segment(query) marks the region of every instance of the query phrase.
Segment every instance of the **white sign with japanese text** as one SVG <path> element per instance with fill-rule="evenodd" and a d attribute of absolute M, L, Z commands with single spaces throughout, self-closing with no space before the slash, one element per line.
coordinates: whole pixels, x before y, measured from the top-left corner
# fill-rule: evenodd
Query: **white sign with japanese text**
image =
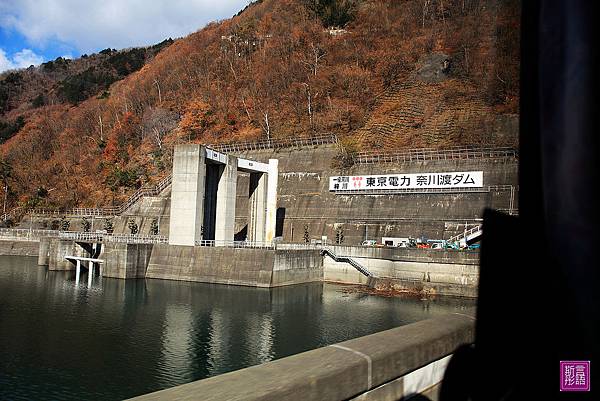
<path fill-rule="evenodd" d="M 407 189 L 456 188 L 478 188 L 483 187 L 483 171 L 471 171 L 469 172 L 420 173 L 412 174 L 392 174 L 378 175 L 356 176 L 334 176 L 329 179 L 329 191 L 372 190 Z"/>

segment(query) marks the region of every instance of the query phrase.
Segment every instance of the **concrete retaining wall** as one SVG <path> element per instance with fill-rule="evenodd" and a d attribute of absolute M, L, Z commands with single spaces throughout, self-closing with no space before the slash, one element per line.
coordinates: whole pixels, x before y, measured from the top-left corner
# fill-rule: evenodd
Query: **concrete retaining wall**
<path fill-rule="evenodd" d="M 271 285 L 278 286 L 289 285 L 323 280 L 323 259 L 318 251 L 294 250 L 276 250 Z"/>
<path fill-rule="evenodd" d="M 55 238 L 50 238 L 49 249 L 48 266 L 49 270 L 75 270 L 75 264 L 65 259 L 65 256 L 73 256 L 90 257 L 89 253 L 74 241 Z"/>
<path fill-rule="evenodd" d="M 146 276 L 150 278 L 227 284 L 262 287 L 280 286 L 322 280 L 322 259 L 317 251 L 278 251 L 266 249 L 239 249 L 215 247 L 205 247 L 175 246 L 163 244 L 154 245 Z"/>
<path fill-rule="evenodd" d="M 321 146 L 313 148 L 266 150 L 239 153 L 241 156 L 263 161 L 273 158 L 279 158 L 279 178 L 278 207 L 283 218 L 283 226 L 279 233 L 286 242 L 302 242 L 305 225 L 311 238 L 320 239 L 323 234 L 333 241 L 337 229 L 342 229 L 345 238 L 344 243 L 351 245 L 360 244 L 366 237 L 381 240 L 382 236 L 399 237 L 416 237 L 424 235 L 430 238 L 447 238 L 463 231 L 465 223 L 472 224 L 479 222 L 485 207 L 506 209 L 510 207 L 510 189 L 481 193 L 402 194 L 390 195 L 337 195 L 328 191 L 328 178 L 333 175 L 355 175 L 457 171 L 484 171 L 484 186 L 503 185 L 518 186 L 518 159 L 512 158 L 412 161 L 407 163 L 358 165 L 346 170 L 333 168 L 332 163 L 339 150 L 334 146 Z M 247 211 L 247 194 L 239 192 L 236 211 Z M 237 230 L 242 230 L 248 218 L 239 212 L 236 218 Z M 518 192 L 514 192 L 513 207 L 518 210 Z M 243 188 L 245 184 L 239 183 L 238 187 Z"/>
<path fill-rule="evenodd" d="M 39 250 L 39 242 L 35 241 L 24 241 L 4 240 L 0 240 L 0 256 L 38 256 Z"/>
<path fill-rule="evenodd" d="M 150 260 L 146 277 L 150 278 L 241 285 L 264 287 L 270 286 L 275 252 L 263 249 L 241 249 L 205 247 L 179 246 L 158 244 L 154 248 Z"/>
<path fill-rule="evenodd" d="M 141 401 L 178 399 L 183 400 L 204 399 L 209 400 L 304 400 L 397 400 L 410 395 L 423 392 L 439 383 L 452 352 L 461 344 L 474 342 L 474 318 L 464 315 L 450 314 L 362 337 L 221 375 L 135 398 Z"/>
<path fill-rule="evenodd" d="M 170 192 L 170 186 L 160 196 L 154 197 L 144 197 L 124 212 L 122 216 L 98 217 L 88 217 L 87 220 L 92 224 L 91 231 L 102 230 L 106 219 L 112 221 L 115 234 L 130 234 L 129 223 L 131 219 L 138 225 L 138 234 L 147 235 L 151 234 L 152 222 L 156 219 L 159 229 L 161 235 L 168 236 L 169 232 Z M 58 229 L 62 215 L 36 216 L 26 215 L 20 223 L 18 227 L 29 229 L 30 227 L 34 229 Z M 83 219 L 79 217 L 65 216 L 66 220 L 69 221 L 69 230 L 74 231 L 84 231 L 83 223 Z"/>
<path fill-rule="evenodd" d="M 327 245 L 335 254 L 357 258 L 381 259 L 403 261 L 442 263 L 447 264 L 479 265 L 479 251 L 449 250 L 426 249 L 410 248 L 374 247 L 363 247 L 349 246 Z"/>
<path fill-rule="evenodd" d="M 138 278 L 142 278 L 146 277 L 146 272 L 153 248 L 153 244 L 133 244 L 105 243 L 100 257 L 105 262 L 102 266 L 102 276 L 123 279 Z"/>
<path fill-rule="evenodd" d="M 344 247 L 330 247 L 339 256 L 347 256 L 351 257 L 369 270 L 378 279 L 369 279 L 347 263 L 337 262 L 328 257 L 323 258 L 324 281 L 352 284 L 368 285 L 378 290 L 387 291 L 405 291 L 429 294 L 470 297 L 477 297 L 479 274 L 478 260 L 480 252 L 451 251 L 415 249 L 399 249 Z"/>

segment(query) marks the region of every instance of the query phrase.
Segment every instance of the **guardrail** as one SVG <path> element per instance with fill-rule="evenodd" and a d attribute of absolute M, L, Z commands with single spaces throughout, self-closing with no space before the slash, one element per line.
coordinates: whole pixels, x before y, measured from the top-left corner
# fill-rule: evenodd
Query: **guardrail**
<path fill-rule="evenodd" d="M 84 242 L 108 242 L 117 243 L 140 244 L 168 243 L 168 238 L 164 236 L 156 235 L 119 234 L 106 234 L 102 233 L 80 232 L 60 231 L 58 237 L 62 239 L 67 239 Z"/>
<path fill-rule="evenodd" d="M 32 241 L 38 241 L 40 237 L 58 237 L 59 231 L 54 230 L 26 229 L 12 229 L 0 228 L 0 238 L 4 240 Z"/>
<path fill-rule="evenodd" d="M 125 202 L 117 207 L 99 208 L 72 208 L 63 210 L 51 209 L 32 209 L 28 211 L 31 215 L 38 216 L 59 216 L 96 217 L 105 217 L 121 215 L 141 198 L 145 196 L 157 196 L 172 183 L 172 176 L 168 175 L 155 186 L 153 187 L 143 187 L 139 189 Z"/>
<path fill-rule="evenodd" d="M 369 189 L 347 190 L 336 190 L 330 191 L 337 195 L 350 195 L 354 194 L 373 195 L 413 194 L 424 194 L 447 193 L 486 193 L 496 191 L 501 191 L 518 190 L 518 186 L 508 185 L 494 185 L 490 186 L 486 186 L 478 188 L 474 187 L 434 188 L 400 188 L 375 190 Z"/>
<path fill-rule="evenodd" d="M 277 243 L 276 245 L 276 249 L 283 250 L 321 250 L 326 245 L 318 244 L 306 244 L 286 243 Z"/>
<path fill-rule="evenodd" d="M 202 240 L 194 242 L 196 246 L 217 247 L 240 248 L 248 248 L 271 249 L 276 249 L 276 244 L 271 241 L 265 241 L 261 242 L 257 241 L 238 241 L 216 240 Z"/>
<path fill-rule="evenodd" d="M 334 144 L 338 143 L 338 137 L 334 134 L 326 134 L 307 138 L 295 138 L 271 140 L 254 141 L 220 144 L 205 145 L 217 151 L 224 152 L 239 152 L 252 150 L 271 149 L 280 148 L 301 147 L 314 146 L 328 144 Z"/>
<path fill-rule="evenodd" d="M 457 242 L 465 238 L 465 239 L 469 236 L 478 232 L 482 231 L 482 229 L 483 225 L 480 225 L 473 227 L 470 229 L 466 230 L 462 233 L 452 237 L 447 240 L 449 242 Z"/>
<path fill-rule="evenodd" d="M 395 153 L 387 153 L 365 152 L 358 153 L 354 158 L 354 162 L 358 164 L 393 163 L 432 160 L 476 159 L 487 158 L 508 158 L 506 157 L 518 158 L 519 153 L 517 149 L 506 147 L 500 147 L 496 148 L 488 147 L 477 148 L 463 147 L 451 147 L 443 149 L 425 148 L 416 149 Z"/>

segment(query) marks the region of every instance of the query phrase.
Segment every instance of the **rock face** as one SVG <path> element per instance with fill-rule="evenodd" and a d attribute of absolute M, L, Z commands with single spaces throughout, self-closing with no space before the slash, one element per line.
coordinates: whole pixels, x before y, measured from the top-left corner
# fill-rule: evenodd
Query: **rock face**
<path fill-rule="evenodd" d="M 441 82 L 447 79 L 450 71 L 451 58 L 447 54 L 441 53 L 434 53 L 422 58 L 419 63 L 420 66 L 415 73 L 414 78 L 427 83 L 434 83 Z"/>

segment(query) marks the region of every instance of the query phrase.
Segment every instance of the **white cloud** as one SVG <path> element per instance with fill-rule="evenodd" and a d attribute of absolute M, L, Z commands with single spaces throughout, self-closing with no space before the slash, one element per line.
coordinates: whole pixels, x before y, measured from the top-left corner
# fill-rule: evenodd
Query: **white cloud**
<path fill-rule="evenodd" d="M 106 0 L 102 1 L 62 0 L 0 0 L 0 27 L 17 31 L 26 38 L 30 44 L 42 48 L 51 41 L 57 41 L 69 45 L 83 53 L 90 53 L 109 47 L 116 49 L 153 44 L 169 37 L 179 37 L 198 30 L 211 21 L 230 17 L 246 5 L 249 0 Z"/>
<path fill-rule="evenodd" d="M 0 72 L 12 69 L 26 68 L 32 65 L 39 65 L 44 61 L 43 57 L 37 54 L 29 49 L 23 49 L 11 56 L 7 55 L 7 53 L 2 49 L 0 49 Z"/>

